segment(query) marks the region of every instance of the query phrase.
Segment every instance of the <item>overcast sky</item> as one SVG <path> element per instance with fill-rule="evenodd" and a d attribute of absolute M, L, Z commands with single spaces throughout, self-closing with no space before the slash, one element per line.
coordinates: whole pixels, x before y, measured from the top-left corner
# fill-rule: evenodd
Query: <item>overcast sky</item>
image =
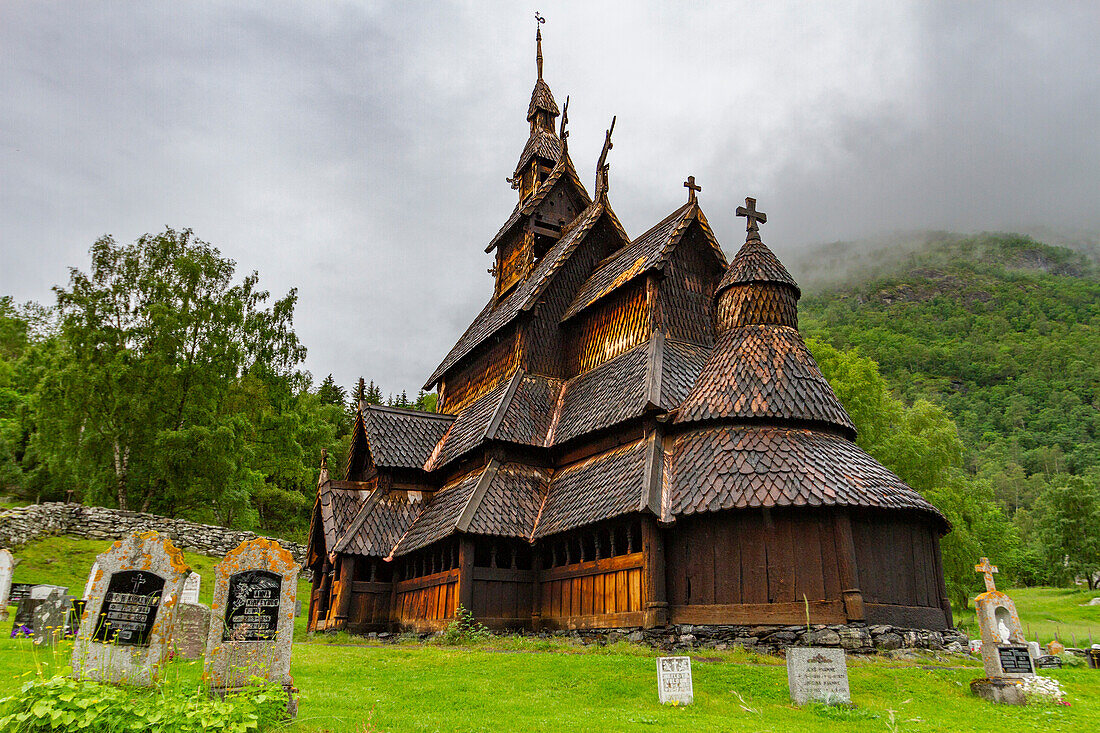
<path fill-rule="evenodd" d="M 763 236 L 781 258 L 809 244 L 904 229 L 1100 228 L 1100 3 L 923 2 L 535 3 L 134 2 L 54 3 L 2 0 L 0 18 L 0 293 L 50 303 L 50 286 L 67 282 L 69 266 L 87 269 L 89 245 L 104 233 L 128 242 L 145 232 L 190 227 L 277 295 L 298 287 L 297 332 L 310 351 L 306 365 L 318 380 L 330 371 L 346 386 L 362 374 L 390 391 L 417 390 L 492 292 L 484 246 L 511 212 L 516 195 L 506 182 L 527 137 L 526 108 L 535 78 L 533 11 L 544 13 L 545 76 L 560 104 L 570 94 L 570 154 L 590 190 L 604 129 L 618 115 L 611 161 L 611 202 L 633 237 L 684 202 L 683 178 L 695 174 L 703 207 L 728 253 L 743 242 L 743 224 L 732 211 L 749 194 L 770 217 Z"/>

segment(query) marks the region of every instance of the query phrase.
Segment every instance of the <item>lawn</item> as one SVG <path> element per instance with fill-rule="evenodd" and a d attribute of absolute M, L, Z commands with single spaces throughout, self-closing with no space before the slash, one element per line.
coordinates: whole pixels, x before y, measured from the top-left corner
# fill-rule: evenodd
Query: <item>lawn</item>
<path fill-rule="evenodd" d="M 850 683 L 855 709 L 796 708 L 789 703 L 785 668 L 778 658 L 706 651 L 692 656 L 696 703 L 688 707 L 663 707 L 657 704 L 654 651 L 626 644 L 585 648 L 565 640 L 492 639 L 486 646 L 454 648 L 408 642 L 386 645 L 341 635 L 296 638 L 292 671 L 301 692 L 299 718 L 290 731 L 524 731 L 594 730 L 847 731 L 1037 730 L 1054 731 L 1096 730 L 1100 723 L 1100 671 L 1078 667 L 1048 672 L 1065 686 L 1071 705 L 1012 708 L 992 705 L 969 695 L 968 682 L 982 673 L 976 660 L 945 655 L 912 661 L 849 658 Z M 20 550 L 16 581 L 59 582 L 79 589 L 95 550 L 74 539 L 56 538 Z M 40 666 L 45 674 L 64 670 L 72 643 L 64 643 L 57 653 L 35 653 L 27 640 L 0 639 L 0 695 L 10 694 Z M 197 684 L 202 664 L 182 662 L 168 665 L 168 677 Z M 210 560 L 192 565 L 204 575 L 203 590 L 208 598 Z"/>

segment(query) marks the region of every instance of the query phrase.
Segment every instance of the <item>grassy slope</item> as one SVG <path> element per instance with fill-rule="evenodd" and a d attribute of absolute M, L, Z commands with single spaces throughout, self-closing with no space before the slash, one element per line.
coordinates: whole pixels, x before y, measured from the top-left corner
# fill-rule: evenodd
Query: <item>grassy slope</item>
<path fill-rule="evenodd" d="M 830 731 L 840 726 L 851 731 L 887 731 L 892 709 L 899 729 L 1000 731 L 1006 729 L 1064 731 L 1092 729 L 1100 724 L 1100 672 L 1079 668 L 1050 672 L 1069 690 L 1071 707 L 1004 708 L 990 705 L 968 695 L 968 680 L 981 675 L 976 660 L 948 657 L 919 664 L 851 659 L 850 682 L 857 711 L 799 708 L 789 705 L 784 667 L 776 659 L 706 652 L 693 657 L 696 704 L 688 708 L 662 707 L 656 702 L 654 652 L 622 643 L 606 649 L 587 649 L 560 642 L 495 639 L 491 648 L 454 649 L 417 645 L 384 646 L 338 636 L 295 642 L 293 673 L 301 694 L 300 717 L 294 731 L 352 731 L 501 730 L 520 731 L 665 729 L 669 730 Z M 24 560 L 16 569 L 17 582 L 51 582 L 79 588 L 94 556 L 110 543 L 53 538 L 29 545 L 15 554 Z M 57 653 L 35 653 L 26 640 L 0 639 L 0 696 L 14 692 L 40 663 L 46 673 L 64 670 L 71 644 L 63 644 Z M 172 663 L 167 674 L 198 683 L 200 663 Z M 188 555 L 188 560 L 204 577 L 204 598 L 209 600 L 212 559 Z M 1075 605 L 1061 597 L 1039 607 L 1039 614 L 1066 613 Z M 1044 596 L 1034 589 L 1017 595 L 1025 618 L 1029 618 L 1031 602 Z"/>

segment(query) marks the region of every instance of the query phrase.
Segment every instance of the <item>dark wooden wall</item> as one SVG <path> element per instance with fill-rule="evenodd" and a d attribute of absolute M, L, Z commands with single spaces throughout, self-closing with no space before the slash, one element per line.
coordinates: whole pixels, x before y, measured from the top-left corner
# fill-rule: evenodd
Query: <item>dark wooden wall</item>
<path fill-rule="evenodd" d="M 510 326 L 468 355 L 441 380 L 440 392 L 442 397 L 441 412 L 456 414 L 463 408 L 487 393 L 512 375 L 519 365 L 522 351 L 519 330 L 514 326 Z"/>
<path fill-rule="evenodd" d="M 721 276 L 721 270 L 697 222 L 693 222 L 671 256 L 665 270 L 665 277 L 658 282 L 661 320 L 670 337 L 711 346 L 714 341 L 714 316 L 713 293 Z"/>
<path fill-rule="evenodd" d="M 604 298 L 574 318 L 571 327 L 572 332 L 567 347 L 567 375 L 571 376 L 587 371 L 611 359 L 648 340 L 652 329 L 650 305 L 646 296 L 645 278 L 638 278 L 636 282 L 624 287 Z"/>

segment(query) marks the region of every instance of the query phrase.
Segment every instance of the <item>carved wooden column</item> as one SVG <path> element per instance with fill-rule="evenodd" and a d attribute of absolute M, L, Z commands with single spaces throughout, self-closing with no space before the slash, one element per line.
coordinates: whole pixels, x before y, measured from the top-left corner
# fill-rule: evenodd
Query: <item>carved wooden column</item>
<path fill-rule="evenodd" d="M 347 624 L 357 560 L 354 555 L 343 555 L 338 560 L 339 581 L 335 605 L 332 629 L 339 630 L 346 628 Z"/>
<path fill-rule="evenodd" d="M 541 548 L 537 545 L 533 548 L 532 567 L 534 576 L 534 580 L 532 584 L 532 600 L 531 623 L 531 630 L 536 633 L 540 630 L 541 622 L 541 580 L 542 558 Z"/>
<path fill-rule="evenodd" d="M 668 625 L 669 617 L 666 589 L 664 537 L 658 526 L 656 517 L 644 516 L 641 521 L 642 537 L 642 550 L 644 555 L 643 578 L 645 590 L 643 600 L 644 619 L 643 624 L 645 628 L 663 627 Z"/>
<path fill-rule="evenodd" d="M 860 621 L 865 619 L 864 604 L 859 582 L 858 566 L 849 513 L 845 510 L 837 510 L 834 514 L 834 524 L 840 584 L 846 614 L 848 621 Z"/>

